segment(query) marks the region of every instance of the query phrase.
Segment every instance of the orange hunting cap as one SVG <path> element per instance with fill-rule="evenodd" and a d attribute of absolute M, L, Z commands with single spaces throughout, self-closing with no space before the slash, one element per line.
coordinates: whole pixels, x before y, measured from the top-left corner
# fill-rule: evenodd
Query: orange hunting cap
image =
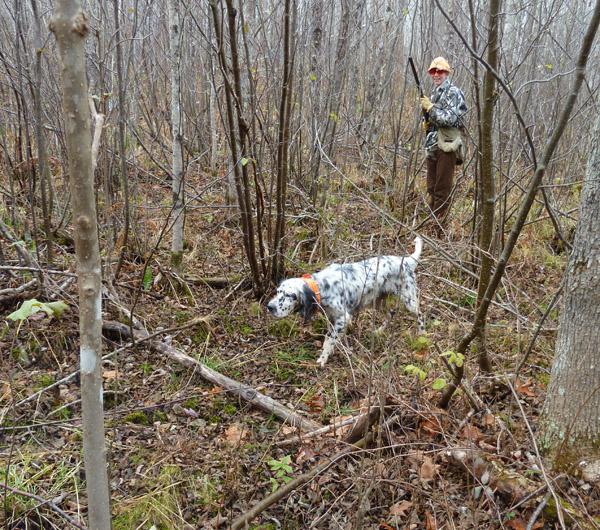
<path fill-rule="evenodd" d="M 440 56 L 441 57 L 436 57 L 431 63 L 429 68 L 428 71 L 430 71 L 434 69 L 441 70 L 445 71 L 449 73 L 451 72 L 451 69 L 449 64 L 446 60 L 445 58 Z"/>

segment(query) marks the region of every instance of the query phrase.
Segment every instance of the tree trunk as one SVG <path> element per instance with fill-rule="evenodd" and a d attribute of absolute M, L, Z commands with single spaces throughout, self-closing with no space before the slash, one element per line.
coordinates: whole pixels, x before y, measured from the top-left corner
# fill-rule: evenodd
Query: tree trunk
<path fill-rule="evenodd" d="M 494 216 L 496 187 L 492 162 L 495 160 L 494 153 L 493 138 L 494 108 L 496 100 L 495 87 L 495 79 L 490 71 L 486 70 L 484 81 L 484 106 L 482 111 L 481 144 L 480 156 L 481 166 L 482 222 L 480 226 L 479 244 L 481 252 L 481 266 L 479 280 L 477 300 L 480 305 L 490 280 L 493 262 L 492 249 L 492 244 L 494 229 Z M 487 61 L 491 68 L 498 70 L 498 45 L 500 0 L 491 0 L 489 7 L 489 23 Z M 491 363 L 486 352 L 485 341 L 485 321 L 479 332 L 479 365 L 482 371 L 491 372 Z"/>
<path fill-rule="evenodd" d="M 51 220 L 52 216 L 52 193 L 51 182 L 43 123 L 43 114 L 41 96 L 42 72 L 42 56 L 44 49 L 42 33 L 42 23 L 36 0 L 30 0 L 33 13 L 35 31 L 34 34 L 34 44 L 36 57 L 35 68 L 35 82 L 33 86 L 35 125 L 35 130 L 38 158 L 38 166 L 40 177 L 40 185 L 42 201 L 43 220 L 46 239 L 48 264 L 52 264 L 54 259 L 53 245 L 53 237 Z"/>
<path fill-rule="evenodd" d="M 123 229 L 118 263 L 115 271 L 114 280 L 116 281 L 119 275 L 124 259 L 128 244 L 130 220 L 129 192 L 125 140 L 125 125 L 126 115 L 125 92 L 123 73 L 123 61 L 122 56 L 121 33 L 118 4 L 118 0 L 113 0 L 113 5 L 115 28 L 115 47 L 116 51 L 117 89 L 119 106 L 118 131 L 118 145 L 122 188 L 124 211 L 124 224 Z"/>
<path fill-rule="evenodd" d="M 289 123 L 292 85 L 292 73 L 293 63 L 290 57 L 290 0 L 285 0 L 284 7 L 284 25 L 282 83 L 279 111 L 279 124 L 277 154 L 276 217 L 275 233 L 273 243 L 272 278 L 276 284 L 282 279 L 284 272 L 284 252 L 285 218 L 289 162 Z"/>
<path fill-rule="evenodd" d="M 541 444 L 557 469 L 565 469 L 569 471 L 582 471 L 582 460 L 600 467 L 600 350 L 598 346 L 600 342 L 600 118 L 598 118 L 593 137 L 592 148 L 582 192 L 579 220 L 575 234 L 573 250 L 567 268 L 563 310 L 560 317 L 555 356 L 547 395 L 542 414 Z"/>
<path fill-rule="evenodd" d="M 78 263 L 78 270 L 80 329 L 80 350 L 84 456 L 87 487 L 89 528 L 94 529 L 110 529 L 110 513 L 108 479 L 104 435 L 103 395 L 101 365 L 102 336 L 101 297 L 101 273 L 92 166 L 90 122 L 85 64 L 85 38 L 89 29 L 86 18 L 78 0 L 59 0 L 50 27 L 56 37 L 62 65 L 63 103 L 72 198 L 76 254 Z"/>
<path fill-rule="evenodd" d="M 171 77 L 171 99 L 172 145 L 172 183 L 173 205 L 173 222 L 171 256 L 171 265 L 176 272 L 181 268 L 183 253 L 184 203 L 183 190 L 183 136 L 181 120 L 181 96 L 180 76 L 181 54 L 181 18 L 179 13 L 178 0 L 169 0 L 168 6 L 169 18 Z"/>

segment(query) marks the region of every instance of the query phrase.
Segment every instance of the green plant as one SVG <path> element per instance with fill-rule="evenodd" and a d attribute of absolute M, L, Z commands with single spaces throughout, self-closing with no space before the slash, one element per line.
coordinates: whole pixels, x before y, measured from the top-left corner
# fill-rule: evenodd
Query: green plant
<path fill-rule="evenodd" d="M 411 364 L 404 366 L 404 372 L 419 379 L 421 382 L 425 380 L 427 376 L 427 372 L 416 366 Z"/>
<path fill-rule="evenodd" d="M 272 491 L 276 490 L 280 487 L 281 483 L 289 483 L 292 479 L 291 475 L 293 472 L 291 465 L 291 455 L 287 455 L 279 459 L 272 459 L 267 462 L 274 476 L 274 477 L 269 478 L 272 486 Z"/>
<path fill-rule="evenodd" d="M 414 352 L 424 352 L 428 350 L 431 345 L 431 341 L 426 335 L 420 335 L 416 337 L 408 336 L 407 342 L 410 349 Z"/>
<path fill-rule="evenodd" d="M 50 317 L 60 318 L 65 310 L 68 309 L 68 305 L 64 301 L 48 302 L 41 302 L 36 299 L 31 299 L 23 302 L 18 310 L 15 311 L 8 315 L 7 318 L 14 321 L 22 321 L 39 312 L 43 312 Z"/>
<path fill-rule="evenodd" d="M 151 374 L 153 370 L 153 366 L 148 362 L 147 361 L 143 361 L 141 364 L 141 366 L 142 372 L 144 376 L 147 376 Z"/>
<path fill-rule="evenodd" d="M 173 465 L 166 465 L 161 469 L 160 473 L 152 483 L 154 485 L 153 489 L 143 494 L 119 503 L 116 516 L 113 521 L 113 529 L 118 530 L 128 530 L 134 528 L 154 528 L 158 530 L 168 530 L 174 528 L 181 528 L 185 522 L 181 516 L 181 499 L 182 493 L 189 485 L 189 481 L 184 479 L 180 467 Z"/>
<path fill-rule="evenodd" d="M 452 366 L 462 367 L 464 363 L 464 355 L 460 353 L 455 352 L 451 350 L 442 353 L 441 356 L 446 358 L 448 363 Z"/>

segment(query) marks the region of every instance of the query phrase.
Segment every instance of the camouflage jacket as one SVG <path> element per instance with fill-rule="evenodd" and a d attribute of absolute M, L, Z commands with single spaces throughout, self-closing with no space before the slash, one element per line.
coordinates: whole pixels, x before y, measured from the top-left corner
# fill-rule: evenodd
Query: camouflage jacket
<path fill-rule="evenodd" d="M 430 129 L 425 140 L 425 149 L 429 152 L 437 149 L 438 137 L 438 128 L 452 128 L 459 129 L 463 127 L 462 118 L 467 111 L 467 108 L 464 95 L 462 91 L 451 83 L 447 78 L 439 87 L 435 88 L 430 98 L 433 105 L 429 112 Z"/>

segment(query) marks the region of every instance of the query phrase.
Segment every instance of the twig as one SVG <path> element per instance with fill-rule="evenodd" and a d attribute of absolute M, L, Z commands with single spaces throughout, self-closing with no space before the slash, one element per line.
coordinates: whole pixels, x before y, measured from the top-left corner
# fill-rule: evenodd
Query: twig
<path fill-rule="evenodd" d="M 544 497 L 541 502 L 536 508 L 529 520 L 527 525 L 526 530 L 532 530 L 536 521 L 540 514 L 547 504 L 552 494 L 549 490 Z"/>
<path fill-rule="evenodd" d="M 0 302 L 12 299 L 20 295 L 39 284 L 38 279 L 33 279 L 26 283 L 19 286 L 15 288 L 9 288 L 0 290 Z"/>
<path fill-rule="evenodd" d="M 75 273 L 59 270 L 51 269 L 44 269 L 37 267 L 16 266 L 6 265 L 0 265 L 0 271 L 4 270 L 9 271 L 37 272 L 50 275 L 59 275 L 73 277 L 78 277 Z"/>
<path fill-rule="evenodd" d="M 72 518 L 65 512 L 61 509 L 53 502 L 49 500 L 34 494 L 16 489 L 3 483 L 0 483 L 0 486 L 14 494 L 26 497 L 33 499 L 37 501 L 42 505 L 46 505 L 52 510 L 57 513 L 72 525 L 77 528 L 84 530 L 86 528 Z"/>

